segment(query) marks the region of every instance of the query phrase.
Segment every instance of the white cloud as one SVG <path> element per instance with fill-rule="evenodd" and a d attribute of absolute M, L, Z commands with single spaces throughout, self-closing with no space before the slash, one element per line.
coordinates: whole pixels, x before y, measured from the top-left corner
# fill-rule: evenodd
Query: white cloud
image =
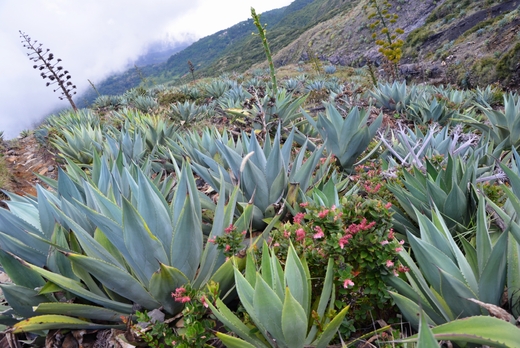
<path fill-rule="evenodd" d="M 0 130 L 4 131 L 7 138 L 15 137 L 21 130 L 29 128 L 57 107 L 68 105 L 58 100 L 59 94 L 52 91 L 32 68 L 33 63 L 26 56 L 27 51 L 20 42 L 18 30 L 25 32 L 33 39 L 41 43 L 63 61 L 63 66 L 71 72 L 72 80 L 78 87 L 79 93 L 89 88 L 88 80 L 99 81 L 111 73 L 122 69 L 141 54 L 151 42 L 159 40 L 184 40 L 186 36 L 203 37 L 249 18 L 251 5 L 259 12 L 288 5 L 293 0 L 217 0 L 93 0 L 89 1 L 55 0 L 1 0 L 0 5 L 0 41 L 3 47 L 2 60 L 2 70 L 0 74 Z"/>

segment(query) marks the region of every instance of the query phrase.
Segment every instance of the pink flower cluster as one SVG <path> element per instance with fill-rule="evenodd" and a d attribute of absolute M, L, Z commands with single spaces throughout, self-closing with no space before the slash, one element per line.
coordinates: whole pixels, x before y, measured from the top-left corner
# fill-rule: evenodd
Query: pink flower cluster
<path fill-rule="evenodd" d="M 344 288 L 348 288 L 349 286 L 351 287 L 355 285 L 353 281 L 350 279 L 345 279 L 344 282 L 343 286 Z"/>
<path fill-rule="evenodd" d="M 190 297 L 186 295 L 186 290 L 184 287 L 180 287 L 175 290 L 175 292 L 172 292 L 172 296 L 175 300 L 177 302 L 185 303 L 191 301 L 191 299 Z"/>
<path fill-rule="evenodd" d="M 319 239 L 324 237 L 324 233 L 321 227 L 319 226 L 315 226 L 314 229 L 316 232 L 313 237 L 315 239 Z"/>
<path fill-rule="evenodd" d="M 339 239 L 338 243 L 341 249 L 344 249 L 345 245 L 349 244 L 349 239 L 353 238 L 354 237 L 352 236 L 361 231 L 365 231 L 370 229 L 375 226 L 376 222 L 375 221 L 368 223 L 367 222 L 366 218 L 365 218 L 358 224 L 352 224 L 348 226 L 345 230 L 346 234 Z"/>
<path fill-rule="evenodd" d="M 338 242 L 339 245 L 341 249 L 344 249 L 344 246 L 348 244 L 349 240 L 354 236 L 351 234 L 346 234 L 346 235 L 341 237 Z"/>
<path fill-rule="evenodd" d="M 367 193 L 371 193 L 373 194 L 378 192 L 381 187 L 381 184 L 379 183 L 374 187 L 372 187 L 371 183 L 366 183 L 365 185 L 364 183 L 364 188 Z"/>
<path fill-rule="evenodd" d="M 304 217 L 305 216 L 304 213 L 300 212 L 301 213 L 297 213 L 296 216 L 293 217 L 293 222 L 296 224 L 300 224 Z"/>
<path fill-rule="evenodd" d="M 367 224 L 367 220 L 364 217 L 360 224 L 352 224 L 347 227 L 346 232 L 351 234 L 355 234 L 361 231 L 365 231 L 370 229 L 375 226 L 376 222 L 374 221 Z"/>
<path fill-rule="evenodd" d="M 325 218 L 329 212 L 329 209 L 325 209 L 323 210 L 318 213 L 318 217 L 321 218 Z"/>
<path fill-rule="evenodd" d="M 306 234 L 303 228 L 299 228 L 295 233 L 296 233 L 296 241 L 303 241 L 305 238 Z"/>

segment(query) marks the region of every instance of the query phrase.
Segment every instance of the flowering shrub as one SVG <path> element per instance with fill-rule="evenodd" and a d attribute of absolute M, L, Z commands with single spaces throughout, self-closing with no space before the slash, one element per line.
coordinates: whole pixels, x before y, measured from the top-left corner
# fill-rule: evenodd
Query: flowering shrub
<path fill-rule="evenodd" d="M 198 347 L 206 347 L 208 341 L 214 337 L 212 330 L 215 326 L 215 321 L 208 316 L 208 306 L 207 301 L 214 301 L 218 296 L 219 289 L 218 284 L 211 282 L 203 289 L 195 289 L 188 286 L 178 288 L 171 294 L 177 302 L 186 303 L 183 312 L 183 328 L 177 330 L 177 334 L 172 342 L 172 346 L 181 348 Z"/>
<path fill-rule="evenodd" d="M 247 231 L 238 231 L 237 227 L 232 224 L 224 229 L 224 234 L 208 240 L 208 242 L 216 244 L 218 250 L 222 250 L 226 257 L 230 257 L 238 253 L 243 247 L 242 243 Z"/>
<path fill-rule="evenodd" d="M 218 295 L 218 283 L 210 282 L 206 288 L 202 290 L 193 288 L 188 285 L 175 289 L 171 296 L 178 302 L 186 304 L 182 312 L 183 323 L 182 327 L 174 329 L 170 326 L 171 320 L 159 320 L 151 319 L 148 312 L 136 312 L 139 324 L 137 325 L 147 324 L 148 328 L 135 330 L 139 337 L 151 347 L 176 347 L 180 348 L 199 347 L 210 347 L 207 342 L 214 338 L 212 330 L 215 326 L 215 320 L 208 317 L 208 306 L 207 301 L 214 301 Z"/>
<path fill-rule="evenodd" d="M 382 166 L 381 161 L 375 161 L 373 162 L 367 162 L 362 165 L 355 167 L 355 173 L 350 178 L 352 183 L 358 185 L 361 192 L 369 198 L 382 200 L 388 202 L 396 203 L 398 202 L 386 186 L 386 180 L 382 172 Z"/>
<path fill-rule="evenodd" d="M 392 229 L 390 205 L 378 200 L 365 198 L 357 195 L 343 197 L 340 207 L 326 208 L 312 205 L 306 202 L 299 205 L 306 210 L 295 215 L 292 222 L 287 222 L 272 232 L 272 243 L 280 259 L 285 259 L 291 241 L 298 253 L 306 257 L 313 282 L 318 283 L 317 289 L 321 289 L 320 279 L 323 280 L 329 256 L 335 260 L 336 307 L 339 309 L 350 304 L 349 318 L 357 324 L 370 324 L 371 318 L 369 313 L 375 310 L 373 317 L 382 318 L 383 314 L 388 314 L 388 308 L 391 304 L 391 299 L 382 278 L 389 273 L 396 275 L 407 270 L 398 261 L 397 256 L 404 242 L 397 240 Z M 350 327 L 347 331 L 354 329 Z"/>

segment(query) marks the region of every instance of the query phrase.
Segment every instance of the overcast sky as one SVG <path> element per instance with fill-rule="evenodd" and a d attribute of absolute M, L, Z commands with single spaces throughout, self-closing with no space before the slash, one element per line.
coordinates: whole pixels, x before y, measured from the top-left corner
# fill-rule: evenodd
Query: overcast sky
<path fill-rule="evenodd" d="M 91 0 L 87 1 L 67 0 L 0 0 L 0 41 L 2 49 L 0 69 L 0 127 L 6 139 L 16 137 L 21 130 L 31 129 L 56 108 L 69 106 L 66 102 L 59 101 L 60 92 L 54 92 L 32 67 L 34 63 L 29 60 L 17 31 L 21 30 L 50 50 L 57 58 L 61 58 L 64 68 L 70 71 L 73 83 L 77 85 L 79 94 L 90 88 L 87 78 L 95 83 L 114 72 L 121 71 L 145 51 L 148 44 L 158 40 L 183 41 L 189 38 L 200 38 L 229 27 L 250 17 L 250 8 L 254 7 L 258 13 L 288 5 L 294 0 Z"/>

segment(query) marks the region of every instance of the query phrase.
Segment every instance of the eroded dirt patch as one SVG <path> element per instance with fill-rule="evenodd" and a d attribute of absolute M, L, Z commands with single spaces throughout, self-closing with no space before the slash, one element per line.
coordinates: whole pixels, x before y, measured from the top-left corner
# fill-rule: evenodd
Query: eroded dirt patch
<path fill-rule="evenodd" d="M 24 138 L 12 140 L 8 142 L 4 150 L 4 156 L 11 175 L 11 186 L 8 190 L 19 195 L 28 195 L 36 196 L 36 184 L 43 184 L 36 174 L 47 176 L 54 179 L 57 179 L 57 164 L 54 155 L 49 152 L 38 144 L 33 135 Z"/>

